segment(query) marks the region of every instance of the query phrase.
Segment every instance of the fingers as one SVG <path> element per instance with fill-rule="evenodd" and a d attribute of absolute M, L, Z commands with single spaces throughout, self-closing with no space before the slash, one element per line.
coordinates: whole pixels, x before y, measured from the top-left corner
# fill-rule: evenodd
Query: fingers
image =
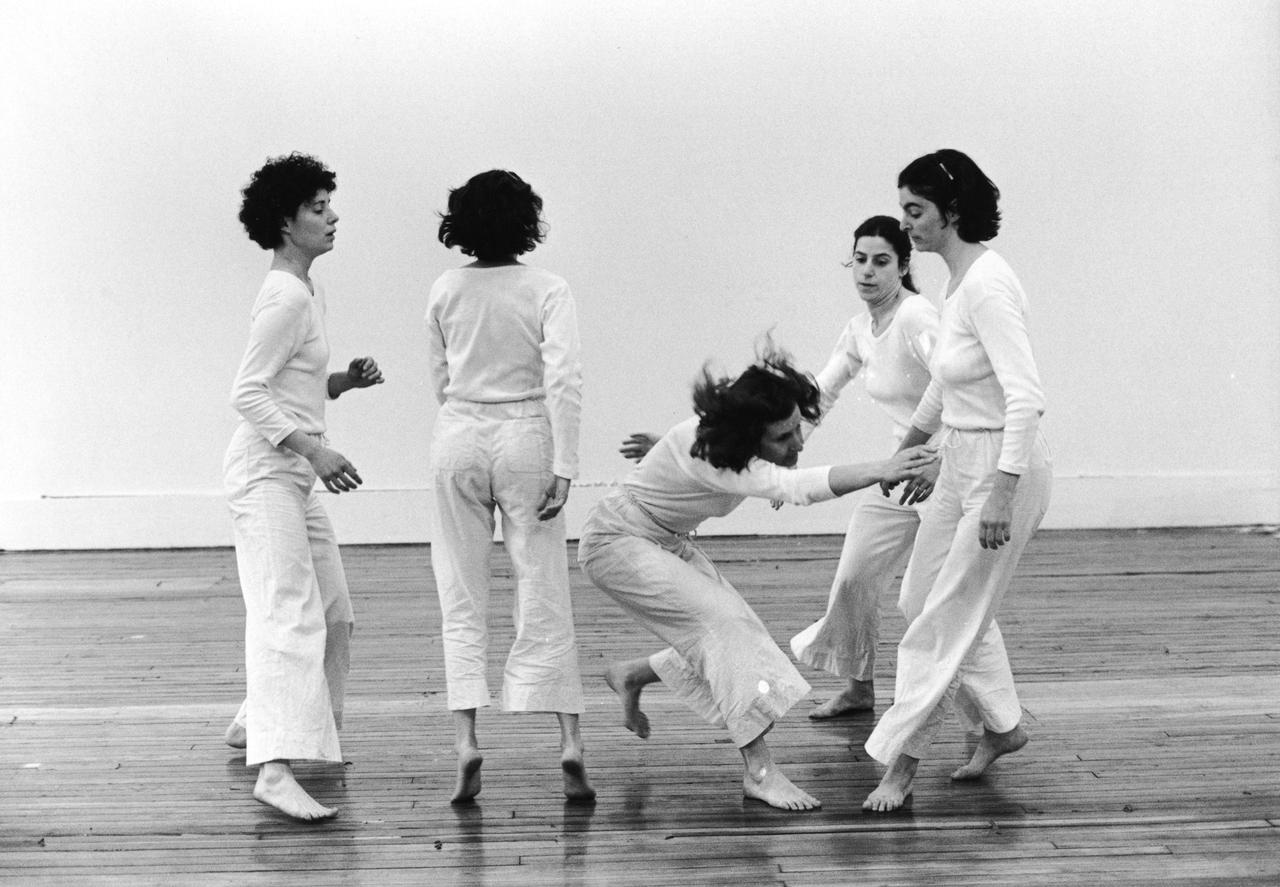
<path fill-rule="evenodd" d="M 567 497 L 562 497 L 548 496 L 540 506 L 538 512 L 538 517 L 539 521 L 545 521 L 553 519 L 556 515 L 560 513 L 567 500 Z"/>
<path fill-rule="evenodd" d="M 364 357 L 353 360 L 350 365 L 348 374 L 359 387 L 366 387 L 376 384 L 382 384 L 385 380 L 382 373 L 373 357 Z"/>
<path fill-rule="evenodd" d="M 350 463 L 343 460 L 337 469 L 321 478 L 326 488 L 331 492 L 338 494 L 355 490 L 363 481 L 357 471 Z"/>
<path fill-rule="evenodd" d="M 979 534 L 979 542 L 982 549 L 995 550 L 1012 540 L 1008 524 L 1003 522 L 990 522 L 984 521 L 980 523 Z"/>

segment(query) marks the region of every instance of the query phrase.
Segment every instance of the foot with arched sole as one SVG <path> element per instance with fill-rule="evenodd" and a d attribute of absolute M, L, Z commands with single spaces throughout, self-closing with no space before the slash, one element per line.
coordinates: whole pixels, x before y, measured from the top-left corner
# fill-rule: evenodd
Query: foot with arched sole
<path fill-rule="evenodd" d="M 1029 736 L 1020 724 L 1006 733 L 995 733 L 985 729 L 970 761 L 952 773 L 951 778 L 957 781 L 966 781 L 980 778 L 995 760 L 1003 756 L 1017 751 L 1024 747 L 1029 740 Z"/>

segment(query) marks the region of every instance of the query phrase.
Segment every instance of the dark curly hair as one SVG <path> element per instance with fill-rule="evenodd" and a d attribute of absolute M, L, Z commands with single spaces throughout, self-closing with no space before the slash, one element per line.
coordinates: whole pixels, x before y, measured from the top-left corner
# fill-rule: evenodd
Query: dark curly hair
<path fill-rule="evenodd" d="M 890 216 L 878 215 L 866 219 L 855 229 L 853 239 L 853 248 L 856 252 L 857 242 L 861 237 L 879 237 L 887 241 L 896 253 L 900 269 L 908 269 L 902 278 L 902 286 L 913 292 L 919 292 L 912 279 L 909 269 L 912 247 L 910 238 L 902 229 L 898 220 Z M 852 255 L 850 260 L 843 263 L 844 267 L 849 268 L 853 267 Z"/>
<path fill-rule="evenodd" d="M 819 390 L 814 378 L 792 367 L 789 355 L 769 344 L 756 361 L 735 379 L 713 378 L 705 364 L 693 392 L 694 409 L 700 420 L 690 454 L 716 467 L 741 472 L 757 454 L 767 425 L 787 419 L 798 406 L 803 419 L 814 422 L 820 417 Z"/>
<path fill-rule="evenodd" d="M 962 240 L 972 243 L 993 239 L 998 233 L 1001 217 L 998 207 L 999 189 L 966 154 L 954 149 L 942 149 L 912 161 L 898 176 L 898 185 L 935 204 L 944 215 L 952 211 L 958 216 L 957 231 Z"/>
<path fill-rule="evenodd" d="M 269 158 L 265 165 L 254 173 L 249 183 L 242 190 L 243 199 L 238 218 L 253 241 L 264 249 L 276 249 L 283 241 L 281 229 L 286 219 L 295 217 L 300 206 L 309 201 L 320 191 L 332 191 L 336 189 L 336 175 L 315 157 L 294 151 L 289 155 Z"/>
<path fill-rule="evenodd" d="M 486 260 L 495 260 L 531 252 L 545 236 L 540 216 L 543 204 L 541 197 L 515 173 L 503 170 L 491 170 L 474 176 L 461 187 L 450 190 L 447 213 L 442 214 L 438 234 L 438 240 L 448 248 L 457 246 L 463 254 Z"/>

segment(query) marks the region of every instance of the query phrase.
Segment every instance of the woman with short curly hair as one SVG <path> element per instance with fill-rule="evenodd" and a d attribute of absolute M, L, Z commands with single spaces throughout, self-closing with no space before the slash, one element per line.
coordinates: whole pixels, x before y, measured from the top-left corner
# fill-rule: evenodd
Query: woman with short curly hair
<path fill-rule="evenodd" d="M 336 732 L 341 724 L 353 616 L 347 585 L 332 526 L 313 489 L 318 477 L 333 494 L 354 490 L 363 480 L 345 456 L 329 448 L 325 424 L 325 400 L 382 382 L 382 374 L 372 357 L 355 358 L 345 370 L 329 373 L 324 290 L 309 274 L 313 261 L 333 248 L 338 218 L 329 200 L 337 182 L 333 173 L 314 157 L 296 153 L 268 160 L 245 187 L 239 217 L 253 242 L 273 252 L 271 267 L 250 312 L 249 340 L 233 384 L 232 405 L 242 418 L 224 458 L 224 477 L 232 512 L 238 571 L 246 609 L 245 647 L 247 695 L 226 736 L 228 744 L 246 748 L 246 764 L 260 766 L 253 796 L 298 820 L 331 818 L 338 812 L 317 802 L 296 782 L 291 760 L 343 761 Z"/>
<path fill-rule="evenodd" d="M 586 777 L 578 716 L 584 709 L 570 597 L 563 508 L 576 475 L 582 384 L 575 302 L 563 278 L 517 260 L 542 240 L 541 199 L 516 173 L 491 169 L 451 191 L 438 234 L 439 240 L 476 260 L 440 275 L 430 291 L 426 315 L 431 379 L 440 406 L 430 446 L 435 515 L 431 560 L 441 607 L 448 706 L 455 724 L 458 770 L 453 803 L 469 802 L 480 792 L 482 758 L 476 733 L 477 709 L 492 703 L 486 673 L 490 556 L 497 512 L 516 579 L 516 638 L 506 662 L 501 697 L 505 711 L 555 712 L 560 729 L 563 790 L 569 801 L 588 802 L 596 795 Z"/>
<path fill-rule="evenodd" d="M 878 482 L 910 479 L 934 458 L 922 448 L 904 452 L 885 462 L 795 469 L 803 443 L 801 424 L 818 419 L 819 390 L 811 378 L 795 369 L 785 354 L 770 349 L 737 378 L 714 378 L 705 368 L 693 394 L 695 414 L 652 443 L 636 468 L 592 509 L 579 544 L 579 560 L 586 575 L 640 624 L 671 646 L 651 656 L 610 666 L 605 679 L 622 701 L 625 727 L 646 739 L 650 723 L 638 704 L 644 686 L 662 681 L 707 722 L 726 728 L 744 758 L 743 794 L 783 810 L 816 809 L 821 804 L 777 770 L 764 737 L 776 721 L 810 689 L 754 612 L 693 542 L 691 535 L 705 519 L 728 514 L 749 496 L 806 504 L 830 499 Z M 644 435 L 633 435 L 622 449 L 627 454 Z"/>

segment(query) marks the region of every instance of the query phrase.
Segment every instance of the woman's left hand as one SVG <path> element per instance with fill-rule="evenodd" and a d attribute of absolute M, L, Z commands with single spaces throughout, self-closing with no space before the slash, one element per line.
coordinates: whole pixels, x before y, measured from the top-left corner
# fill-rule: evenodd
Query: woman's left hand
<path fill-rule="evenodd" d="M 979 541 L 982 548 L 992 550 L 997 549 L 1011 540 L 1012 506 L 1012 496 L 1005 494 L 998 486 L 988 497 L 984 505 L 980 516 Z"/>
<path fill-rule="evenodd" d="M 383 383 L 384 379 L 382 373 L 373 357 L 364 357 L 351 360 L 347 373 L 352 388 L 364 388 Z"/>
<path fill-rule="evenodd" d="M 941 467 L 941 460 L 929 464 L 915 477 L 907 481 L 900 500 L 900 504 L 909 505 L 926 501 L 934 490 Z"/>
<path fill-rule="evenodd" d="M 562 509 L 566 503 L 571 481 L 565 478 L 556 475 L 543 493 L 543 498 L 538 507 L 538 520 L 545 521 L 553 519 Z"/>

